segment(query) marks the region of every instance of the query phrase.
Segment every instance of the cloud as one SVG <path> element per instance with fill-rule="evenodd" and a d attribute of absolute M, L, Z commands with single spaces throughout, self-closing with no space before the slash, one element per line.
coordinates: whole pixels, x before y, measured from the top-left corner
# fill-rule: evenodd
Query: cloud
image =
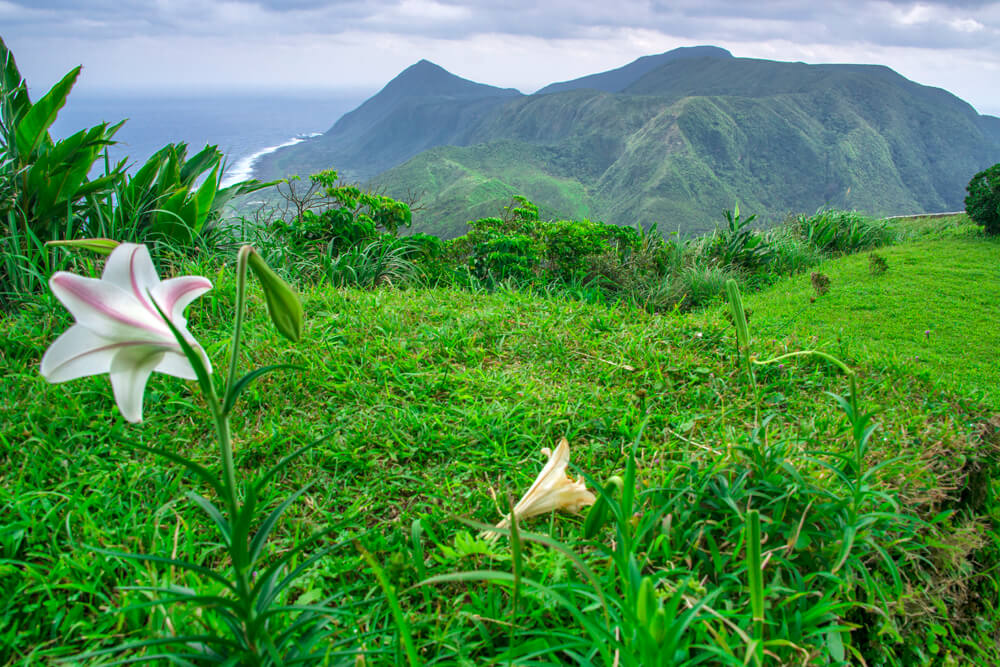
<path fill-rule="evenodd" d="M 792 37 L 803 42 L 836 43 L 840 41 L 919 46 L 967 46 L 970 38 L 984 45 L 1000 38 L 1000 2 L 904 2 L 897 0 L 856 0 L 834 3 L 804 3 L 799 1 L 743 2 L 732 0 L 618 0 L 608 3 L 588 3 L 575 0 L 510 0 L 506 2 L 458 2 L 454 0 L 175 0 L 4 0 L 0 6 L 14 7 L 39 20 L 18 24 L 18 30 L 32 30 L 37 34 L 88 35 L 94 38 L 184 34 L 230 36 L 300 35 L 322 33 L 334 36 L 354 31 L 385 32 L 459 40 L 487 33 L 550 39 L 579 38 L 610 29 L 645 29 L 702 41 L 741 41 Z"/>
<path fill-rule="evenodd" d="M 490 83 L 530 90 L 550 82 L 619 66 L 639 56 L 693 44 L 716 44 L 738 55 L 813 62 L 882 62 L 923 83 L 951 86 L 968 78 L 959 68 L 979 68 L 983 76 L 1000 68 L 1000 1 L 952 1 L 852 0 L 834 3 L 805 3 L 798 0 L 747 2 L 740 0 L 617 0 L 607 3 L 554 0 L 463 1 L 447 0 L 0 0 L 0 24 L 21 65 L 51 80 L 75 64 L 83 63 L 91 76 L 108 85 L 154 84 L 189 86 L 278 84 L 307 85 L 334 80 L 378 87 L 408 65 L 424 56 L 463 76 Z M 1000 91 L 986 90 L 981 81 L 976 93 L 988 108 L 1000 110 Z"/>

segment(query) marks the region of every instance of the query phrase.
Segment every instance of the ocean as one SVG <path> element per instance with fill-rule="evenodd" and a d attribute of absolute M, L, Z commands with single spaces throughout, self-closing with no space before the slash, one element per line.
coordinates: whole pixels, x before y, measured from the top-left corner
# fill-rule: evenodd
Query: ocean
<path fill-rule="evenodd" d="M 108 149 L 112 162 L 127 158 L 132 169 L 142 164 L 155 152 L 169 143 L 187 142 L 189 157 L 208 145 L 217 145 L 226 156 L 226 169 L 223 180 L 224 186 L 249 178 L 253 159 L 260 155 L 327 130 L 345 113 L 355 108 L 374 91 L 329 91 L 266 93 L 247 92 L 225 95 L 146 95 L 134 93 L 94 94 L 71 94 L 52 127 L 53 137 L 61 138 L 105 121 L 112 123 L 128 119 L 116 135 L 117 144 Z"/>

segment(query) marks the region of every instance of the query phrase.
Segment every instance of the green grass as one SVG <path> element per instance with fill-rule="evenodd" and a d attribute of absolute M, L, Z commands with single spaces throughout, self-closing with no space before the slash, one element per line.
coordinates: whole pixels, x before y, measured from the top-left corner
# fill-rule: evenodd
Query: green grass
<path fill-rule="evenodd" d="M 544 460 L 538 451 L 568 437 L 574 463 L 596 483 L 626 469 L 633 442 L 637 495 L 624 516 L 654 529 L 654 541 L 605 532 L 589 543 L 579 537 L 580 520 L 559 515 L 532 520 L 523 527 L 564 541 L 595 570 L 622 630 L 624 665 L 652 645 L 630 637 L 631 567 L 618 549 L 626 536 L 640 576 L 653 578 L 659 606 L 682 594 L 723 612 L 727 622 L 701 611 L 679 644 L 683 650 L 739 665 L 746 647 L 726 623 L 751 630 L 743 544 L 745 508 L 757 506 L 768 545 L 799 535 L 794 557 L 772 552 L 769 576 L 754 585 L 767 604 L 766 638 L 781 637 L 794 614 L 821 621 L 819 633 L 796 639 L 818 658 L 831 655 L 826 638 L 830 622 L 866 627 L 841 640 L 870 658 L 914 665 L 930 654 L 994 662 L 995 582 L 986 573 L 996 557 L 995 517 L 963 495 L 974 470 L 990 470 L 988 407 L 962 396 L 996 396 L 987 345 L 996 350 L 996 241 L 957 237 L 884 249 L 890 269 L 880 278 L 868 277 L 866 255 L 826 263 L 832 292 L 810 305 L 803 275 L 748 300 L 760 358 L 816 345 L 838 351 L 836 335 L 859 368 L 864 405 L 879 412 L 867 465 L 886 464 L 870 483 L 896 503 L 870 502 L 883 515 L 858 533 L 857 562 L 880 583 L 870 585 L 836 570 L 844 529 L 827 526 L 842 510 L 837 482 L 816 460 L 851 448 L 838 407 L 823 392 L 846 393 L 848 384 L 831 366 L 804 358 L 758 371 L 760 402 L 737 365 L 733 330 L 720 309 L 685 315 L 654 315 L 638 309 L 604 307 L 525 292 L 478 294 L 449 289 L 360 290 L 306 289 L 304 342 L 293 347 L 272 335 L 259 294 L 252 299 L 245 346 L 251 364 L 297 363 L 304 371 L 268 375 L 247 391 L 233 420 L 237 465 L 244 476 L 264 469 L 301 444 L 326 435 L 329 439 L 293 464 L 263 500 L 274 503 L 306 482 L 314 485 L 281 521 L 273 554 L 322 528 L 335 527 L 337 539 L 358 538 L 397 589 L 421 658 L 441 664 L 480 664 L 515 649 L 570 660 L 589 645 L 576 620 L 539 589 L 526 586 L 518 603 L 500 582 L 455 581 L 412 589 L 422 578 L 521 564 L 518 572 L 573 599 L 598 624 L 602 613 L 566 554 L 531 543 L 512 555 L 505 541 L 493 546 L 462 537 L 462 518 L 495 523 L 507 501 L 528 487 Z M 176 466 L 126 447 L 128 441 L 164 447 L 214 465 L 211 427 L 190 384 L 155 374 L 146 392 L 144 424 L 130 427 L 116 412 L 106 376 L 49 386 L 36 372 L 42 352 L 71 321 L 51 297 L 42 297 L 0 320 L 3 384 L 0 411 L 0 665 L 28 665 L 201 623 L 192 613 L 165 606 L 120 613 L 121 607 L 144 598 L 122 586 L 197 582 L 171 569 L 93 552 L 92 547 L 187 557 L 212 568 L 225 566 L 208 522 L 183 495 L 203 488 Z M 313 603 L 334 595 L 333 634 L 375 664 L 406 664 L 396 623 L 372 569 L 350 542 L 327 557 L 295 587 L 287 602 Z M 217 288 L 189 309 L 189 329 L 204 345 L 216 369 L 223 369 L 234 291 L 231 273 L 211 264 L 182 270 L 212 276 Z M 896 344 L 887 338 L 888 316 L 917 318 L 938 308 L 966 314 L 961 323 L 917 324 L 916 338 Z M 906 585 L 895 591 L 864 537 L 904 566 Z M 899 345 L 937 346 L 932 369 L 910 361 Z M 844 599 L 888 608 L 878 624 L 862 607 L 840 606 Z M 842 329 L 797 329 L 824 321 L 798 312 L 842 320 Z M 753 433 L 758 413 L 770 418 L 763 444 Z M 885 518 L 897 511 L 933 524 L 895 523 Z M 789 592 L 821 585 L 833 598 Z M 583 643 L 560 651 L 561 631 Z M 878 310 L 833 310 L 837 300 Z M 983 363 L 960 353 L 982 343 Z M 950 302 L 933 296 L 945 286 L 956 291 Z M 988 295 L 984 304 L 963 297 L 971 291 Z M 769 650 L 801 655 L 776 643 Z M 508 644 L 512 626 L 520 641 Z"/>
<path fill-rule="evenodd" d="M 985 237 L 961 225 L 938 224 L 932 228 L 937 240 L 921 240 L 876 251 L 888 262 L 888 269 L 881 275 L 871 274 L 868 253 L 826 261 L 814 269 L 830 278 L 829 293 L 817 297 L 808 274 L 791 277 L 747 300 L 759 336 L 780 339 L 794 337 L 804 342 L 815 336 L 827 348 L 857 363 L 889 365 L 959 393 L 981 395 L 993 408 L 1000 407 L 1000 366 L 996 361 L 996 351 L 1000 345 L 1000 265 L 996 262 L 1000 249 L 999 239 Z M 927 224 L 917 221 L 907 224 L 907 229 L 918 233 Z"/>

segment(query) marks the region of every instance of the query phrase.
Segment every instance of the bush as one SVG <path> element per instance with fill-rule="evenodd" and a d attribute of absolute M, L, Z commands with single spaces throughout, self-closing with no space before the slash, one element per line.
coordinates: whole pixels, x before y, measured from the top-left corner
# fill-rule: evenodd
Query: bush
<path fill-rule="evenodd" d="M 966 211 L 972 220 L 983 227 L 987 234 L 1000 234 L 1000 162 L 989 168 L 978 173 L 971 179 L 967 187 L 968 195 L 965 199 Z"/>
<path fill-rule="evenodd" d="M 440 256 L 440 242 L 431 243 L 426 235 L 415 235 L 412 242 L 395 243 L 400 228 L 410 226 L 411 210 L 405 203 L 340 182 L 336 170 L 326 170 L 310 176 L 310 187 L 304 194 L 296 191 L 293 180 L 283 182 L 288 191 L 278 191 L 295 208 L 290 220 L 279 219 L 267 224 L 265 234 L 258 233 L 258 242 L 268 259 L 281 266 L 294 266 L 296 277 L 311 281 L 324 279 L 337 285 L 356 284 L 367 286 L 395 283 L 413 274 L 413 260 Z M 382 265 L 395 267 L 387 273 L 389 279 L 380 279 Z M 398 269 L 396 261 L 405 262 L 406 270 Z M 376 278 L 365 278 L 371 272 Z"/>
<path fill-rule="evenodd" d="M 542 254 L 541 244 L 528 235 L 487 230 L 474 245 L 468 261 L 469 268 L 479 280 L 488 283 L 495 283 L 510 279 L 520 282 L 529 281 L 539 274 Z"/>
<path fill-rule="evenodd" d="M 469 233 L 450 242 L 448 248 L 449 256 L 456 265 L 466 265 L 471 273 L 484 282 L 491 283 L 512 279 L 516 282 L 572 283 L 601 276 L 608 262 L 620 264 L 641 250 L 646 242 L 637 230 L 585 219 L 542 221 L 538 219 L 537 207 L 523 197 L 515 197 L 513 204 L 504 208 L 503 217 L 482 218 L 469 223 Z"/>

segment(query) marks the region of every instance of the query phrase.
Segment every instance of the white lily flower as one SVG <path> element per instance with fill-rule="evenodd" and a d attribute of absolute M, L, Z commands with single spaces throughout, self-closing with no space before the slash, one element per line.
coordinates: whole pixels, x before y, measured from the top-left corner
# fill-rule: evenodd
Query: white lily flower
<path fill-rule="evenodd" d="M 529 489 L 515 506 L 512 512 L 518 521 L 559 509 L 577 513 L 582 507 L 594 504 L 596 498 L 586 487 L 583 477 L 574 480 L 566 474 L 569 458 L 569 442 L 562 437 L 554 452 L 545 447 L 541 451 L 550 458 Z M 510 524 L 510 518 L 506 517 L 497 524 L 497 528 L 507 528 Z M 484 537 L 495 538 L 497 533 L 487 532 Z"/>
<path fill-rule="evenodd" d="M 117 406 L 127 420 L 134 423 L 141 422 L 143 393 L 150 374 L 155 371 L 187 379 L 197 379 L 194 370 L 165 321 L 150 301 L 150 296 L 202 358 L 209 371 L 210 363 L 201 347 L 188 335 L 183 310 L 196 298 L 212 288 L 211 281 L 199 276 L 186 276 L 160 281 L 145 245 L 121 244 L 108 256 L 101 279 L 86 278 L 66 272 L 56 272 L 49 281 L 50 289 L 75 318 L 77 322 L 52 343 L 41 360 L 41 373 L 49 382 L 58 383 L 90 375 L 109 373 Z"/>

